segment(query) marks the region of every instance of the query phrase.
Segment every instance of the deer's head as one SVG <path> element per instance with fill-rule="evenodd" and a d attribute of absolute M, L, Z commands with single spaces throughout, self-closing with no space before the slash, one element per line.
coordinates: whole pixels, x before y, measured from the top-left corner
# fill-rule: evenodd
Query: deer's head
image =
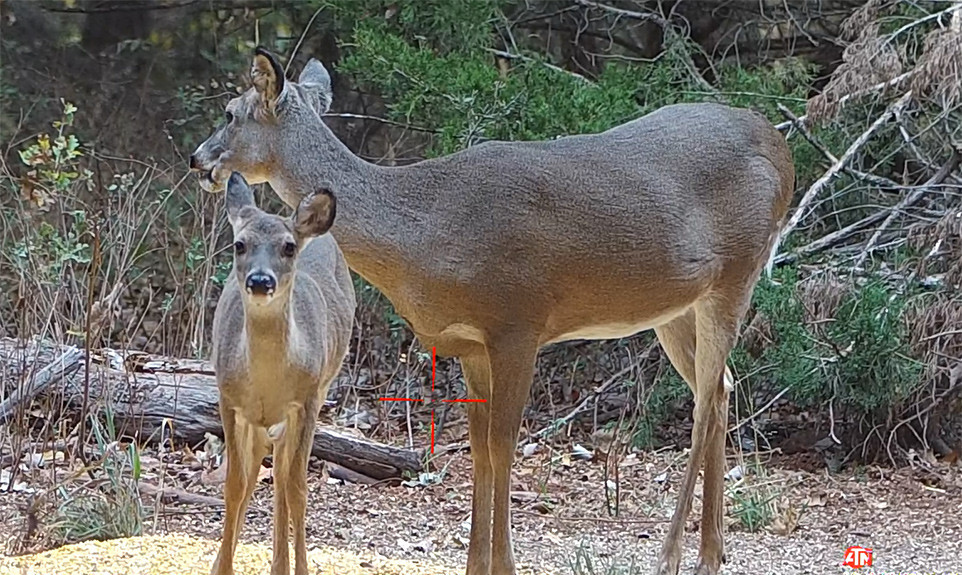
<path fill-rule="evenodd" d="M 328 232 L 335 218 L 336 202 L 330 190 L 321 190 L 304 198 L 291 218 L 265 213 L 256 207 L 252 191 L 242 175 L 234 171 L 229 178 L 226 190 L 226 206 L 228 218 L 233 231 L 234 271 L 246 303 L 261 306 L 284 300 L 289 295 L 293 281 L 296 258 L 308 240 Z"/>
<path fill-rule="evenodd" d="M 262 47 L 257 47 L 250 72 L 251 87 L 226 105 L 224 122 L 191 155 L 190 168 L 201 173 L 201 187 L 210 192 L 222 191 L 231 172 L 239 172 L 252 184 L 266 182 L 277 170 L 278 155 L 291 147 L 288 143 L 294 141 L 306 130 L 315 130 L 322 115 L 329 109 L 332 97 L 330 76 L 322 64 L 313 57 L 303 69 L 297 82 L 286 80 L 283 69 L 275 56 Z"/>

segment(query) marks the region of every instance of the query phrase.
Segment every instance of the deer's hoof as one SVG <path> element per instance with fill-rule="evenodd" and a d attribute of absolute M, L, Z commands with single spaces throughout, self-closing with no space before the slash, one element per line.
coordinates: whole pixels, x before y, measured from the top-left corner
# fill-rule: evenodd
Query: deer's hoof
<path fill-rule="evenodd" d="M 703 558 L 699 558 L 698 564 L 694 572 L 695 575 L 719 575 L 722 561 L 709 561 Z"/>
<path fill-rule="evenodd" d="M 678 571 L 679 571 L 680 557 L 660 557 L 653 575 L 677 575 Z"/>

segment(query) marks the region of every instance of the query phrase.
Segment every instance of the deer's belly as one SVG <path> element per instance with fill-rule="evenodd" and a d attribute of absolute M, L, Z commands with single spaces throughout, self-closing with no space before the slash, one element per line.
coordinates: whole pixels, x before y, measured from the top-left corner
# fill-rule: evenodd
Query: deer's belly
<path fill-rule="evenodd" d="M 550 343 L 573 340 L 598 340 L 619 339 L 631 336 L 640 332 L 654 328 L 669 322 L 684 313 L 687 308 L 679 308 L 653 317 L 638 321 L 600 323 L 586 326 L 567 331 L 560 335 L 551 339 Z"/>

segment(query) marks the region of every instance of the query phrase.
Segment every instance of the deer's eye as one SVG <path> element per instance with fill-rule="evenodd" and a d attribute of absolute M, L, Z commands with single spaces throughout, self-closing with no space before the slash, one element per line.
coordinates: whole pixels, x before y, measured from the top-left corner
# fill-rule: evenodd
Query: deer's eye
<path fill-rule="evenodd" d="M 234 244 L 234 250 L 236 255 L 243 255 L 246 251 L 246 245 L 241 241 L 236 241 Z"/>
<path fill-rule="evenodd" d="M 225 117 L 226 121 L 228 124 L 232 123 L 234 119 L 234 115 L 230 112 L 225 112 Z"/>
<path fill-rule="evenodd" d="M 293 257 L 296 252 L 296 244 L 292 242 L 286 242 L 283 248 L 283 252 L 284 256 L 289 257 Z"/>

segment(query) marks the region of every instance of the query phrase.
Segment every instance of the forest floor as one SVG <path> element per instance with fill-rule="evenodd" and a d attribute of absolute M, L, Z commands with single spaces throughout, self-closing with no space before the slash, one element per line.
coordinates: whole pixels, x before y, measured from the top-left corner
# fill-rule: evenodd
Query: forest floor
<path fill-rule="evenodd" d="M 842 565 L 846 549 L 854 544 L 873 549 L 873 567 L 859 570 L 864 573 L 962 573 L 962 466 L 942 463 L 895 470 L 872 466 L 832 474 L 798 462 L 798 458 L 779 456 L 759 466 L 747 464 L 742 468 L 760 470 L 726 483 L 726 541 L 728 562 L 723 573 L 770 574 L 781 573 L 820 574 L 852 572 Z M 618 485 L 619 512 L 613 517 L 606 502 L 604 463 L 546 451 L 522 458 L 514 465 L 513 504 L 515 554 L 522 572 L 574 575 L 630 575 L 650 572 L 666 530 L 687 456 L 680 451 L 634 454 L 620 460 L 618 481 L 608 480 L 610 497 Z M 332 480 L 313 463 L 309 481 L 308 546 L 330 550 L 355 567 L 327 570 L 314 559 L 317 573 L 461 574 L 465 565 L 471 506 L 470 458 L 466 451 L 440 457 L 434 464 L 444 471 L 441 482 L 423 481 L 414 486 L 356 485 Z M 166 504 L 160 505 L 144 530 L 150 535 L 185 534 L 202 543 L 192 554 L 197 573 L 206 573 L 215 552 L 222 521 L 222 509 L 210 504 Z M 250 571 L 238 568 L 238 575 L 268 572 L 272 512 L 270 474 L 266 468 L 248 511 L 242 540 L 258 544 L 262 564 Z M 202 472 L 173 462 L 175 458 L 145 456 L 144 479 L 186 492 L 219 498 L 221 487 L 201 481 Z M 21 520 L 0 522 L 0 537 L 10 543 L 22 534 L 24 493 L 0 493 L 0 516 Z M 128 574 L 134 551 L 117 551 L 121 566 L 113 568 L 101 549 L 86 560 L 90 571 L 71 566 L 69 573 Z M 688 528 L 682 572 L 693 572 L 698 547 L 699 486 Z M 0 557 L 0 573 L 48 575 L 55 571 L 29 567 L 29 558 Z M 380 570 L 372 556 L 413 562 L 392 570 Z M 753 533 L 744 526 L 751 518 L 770 514 L 770 524 Z M 174 558 L 177 573 L 195 573 L 170 549 L 157 555 Z M 593 567 L 572 565 L 588 556 Z M 418 570 L 414 563 L 433 566 L 431 570 Z"/>

